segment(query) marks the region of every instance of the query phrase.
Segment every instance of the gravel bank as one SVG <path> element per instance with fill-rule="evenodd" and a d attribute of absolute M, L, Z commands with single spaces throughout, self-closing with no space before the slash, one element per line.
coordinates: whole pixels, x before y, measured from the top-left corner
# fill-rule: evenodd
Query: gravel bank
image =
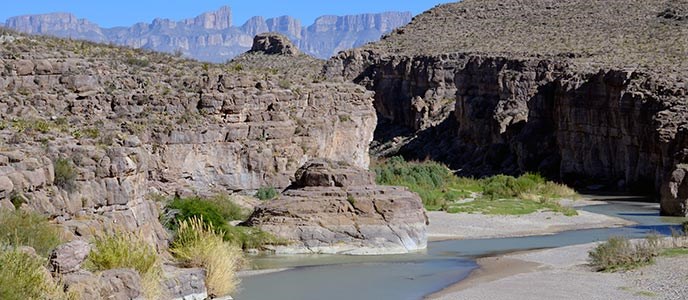
<path fill-rule="evenodd" d="M 531 300 L 568 299 L 584 299 L 588 300 L 607 299 L 687 299 L 688 287 L 685 283 L 688 276 L 688 256 L 669 258 L 660 256 L 655 264 L 631 271 L 620 273 L 602 273 L 594 272 L 587 265 L 587 253 L 597 245 L 597 243 L 587 244 L 487 258 L 478 261 L 481 266 L 480 271 L 474 272 L 469 279 L 428 297 L 430 299 L 454 300 L 465 299 L 527 299 Z"/>

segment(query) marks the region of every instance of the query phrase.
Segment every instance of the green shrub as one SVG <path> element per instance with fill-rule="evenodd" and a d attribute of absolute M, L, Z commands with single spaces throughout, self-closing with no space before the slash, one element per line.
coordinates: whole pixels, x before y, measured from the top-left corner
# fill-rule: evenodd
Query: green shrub
<path fill-rule="evenodd" d="M 134 234 L 118 231 L 112 234 L 95 237 L 93 241 L 93 247 L 86 260 L 84 267 L 92 271 L 103 271 L 112 269 L 129 268 L 136 270 L 142 276 L 142 284 L 146 298 L 151 299 L 157 298 L 161 291 L 159 283 L 162 275 L 162 268 L 161 261 L 154 247 L 144 241 L 138 236 Z"/>
<path fill-rule="evenodd" d="M 651 236 L 644 240 L 634 244 L 624 237 L 611 237 L 608 241 L 598 245 L 597 247 L 589 252 L 589 260 L 591 265 L 598 271 L 612 272 L 620 270 L 628 270 L 651 263 L 658 254 L 658 238 L 655 236 Z"/>
<path fill-rule="evenodd" d="M 53 280 L 45 268 L 46 260 L 19 251 L 15 249 L 2 249 L 0 252 L 0 299 L 7 300 L 21 300 L 30 299 L 34 300 L 51 299 L 55 300 L 66 299 L 76 299 L 75 295 L 69 295 L 65 293 L 62 287 Z"/>
<path fill-rule="evenodd" d="M 171 251 L 176 258 L 183 264 L 188 267 L 203 267 L 206 271 L 206 285 L 211 296 L 217 297 L 227 295 L 235 291 L 239 284 L 239 280 L 236 273 L 244 262 L 241 249 L 223 240 L 224 233 L 215 229 L 212 224 L 205 222 L 200 218 L 192 217 L 191 219 L 181 221 L 178 228 L 175 239 L 171 246 Z"/>
<path fill-rule="evenodd" d="M 188 220 L 197 219 L 201 220 L 205 225 L 216 229 L 222 232 L 224 240 L 245 249 L 261 249 L 264 245 L 281 244 L 282 242 L 271 234 L 260 230 L 256 228 L 235 226 L 229 225 L 228 221 L 241 220 L 245 220 L 248 216 L 248 212 L 234 203 L 226 195 L 222 195 L 206 199 L 198 197 L 182 198 L 176 198 L 166 207 L 177 211 L 174 219 L 164 223 L 172 230 L 178 230 L 180 223 Z"/>
<path fill-rule="evenodd" d="M 76 185 L 75 181 L 77 176 L 77 173 L 70 159 L 57 158 L 54 163 L 54 184 L 61 188 L 69 191 L 73 191 L 75 189 Z"/>
<path fill-rule="evenodd" d="M 277 197 L 279 194 L 274 188 L 270 187 L 266 188 L 265 187 L 259 189 L 256 194 L 256 197 L 261 200 L 265 201 L 266 200 L 271 200 Z"/>
<path fill-rule="evenodd" d="M 374 166 L 377 183 L 383 185 L 397 185 L 406 187 L 420 196 L 427 210 L 444 210 L 452 212 L 464 212 L 494 214 L 527 214 L 543 209 L 553 210 L 568 215 L 577 215 L 575 209 L 563 207 L 551 199 L 556 199 L 569 196 L 574 196 L 575 192 L 566 186 L 547 181 L 541 176 L 537 174 L 527 173 L 517 178 L 511 176 L 499 175 L 483 179 L 461 178 L 454 175 L 446 166 L 432 161 L 420 162 L 408 162 L 400 157 L 393 157 Z M 475 201 L 464 204 L 457 204 L 456 200 L 472 197 L 473 193 L 478 196 Z M 519 201 L 528 200 L 529 202 Z"/>
<path fill-rule="evenodd" d="M 239 220 L 245 220 L 248 216 L 247 211 L 234 203 L 226 196 L 218 196 L 210 198 L 193 197 L 183 198 L 175 198 L 167 207 L 171 209 L 178 210 L 175 220 L 187 220 L 193 217 L 203 218 L 204 222 L 209 223 L 218 228 L 223 228 L 228 221 Z M 174 221 L 170 228 L 177 228 Z"/>
<path fill-rule="evenodd" d="M 19 210 L 13 211 L 0 211 L 0 244 L 4 244 L 12 246 L 28 246 L 34 248 L 40 256 L 47 257 L 52 249 L 56 247 L 61 243 L 60 232 L 54 225 L 48 222 L 47 218 L 38 214 Z"/>
<path fill-rule="evenodd" d="M 447 202 L 470 196 L 471 192 L 477 192 L 477 187 L 476 180 L 468 178 L 458 178 L 445 166 L 435 162 L 407 162 L 401 157 L 393 157 L 373 167 L 376 174 L 376 183 L 383 185 L 392 185 L 405 186 L 420 196 L 425 206 L 429 210 L 438 210 L 444 207 Z"/>

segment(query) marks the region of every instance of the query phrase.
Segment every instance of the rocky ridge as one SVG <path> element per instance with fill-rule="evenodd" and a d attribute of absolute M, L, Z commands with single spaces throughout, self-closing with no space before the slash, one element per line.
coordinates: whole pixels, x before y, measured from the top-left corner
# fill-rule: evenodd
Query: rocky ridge
<path fill-rule="evenodd" d="M 308 163 L 296 173 L 296 179 L 293 185 L 278 198 L 259 205 L 251 216 L 245 223 L 251 226 L 256 226 L 277 236 L 294 242 L 290 245 L 274 247 L 276 253 L 290 254 L 315 253 L 364 255 L 377 254 L 396 254 L 407 253 L 425 249 L 427 244 L 426 227 L 428 222 L 420 197 L 404 188 L 384 186 L 376 186 L 374 178 L 374 174 L 364 169 L 353 167 L 345 163 L 320 160 L 315 160 Z"/>
<path fill-rule="evenodd" d="M 663 214 L 686 215 L 686 198 L 678 191 L 683 176 L 677 174 L 669 185 L 671 175 L 686 158 L 685 132 L 687 127 L 688 61 L 688 24 L 680 17 L 688 8 L 688 2 L 681 0 L 625 1 L 467 1 L 441 5 L 418 16 L 408 25 L 398 29 L 379 42 L 342 53 L 328 61 L 325 70 L 326 77 L 352 80 L 375 92 L 375 106 L 380 122 L 376 132 L 374 152 L 383 155 L 402 154 L 410 158 L 432 158 L 446 163 L 463 174 L 480 176 L 501 173 L 513 174 L 533 171 L 580 186 L 602 185 L 608 189 L 659 193 L 662 184 Z"/>
<path fill-rule="evenodd" d="M 289 16 L 284 16 L 266 19 L 258 16 L 250 19 L 241 26 L 232 26 L 232 12 L 230 7 L 224 6 L 216 11 L 204 13 L 194 18 L 178 21 L 158 18 L 149 23 L 137 23 L 130 27 L 101 28 L 96 24 L 67 13 L 59 13 L 19 16 L 10 18 L 3 24 L 7 28 L 30 34 L 39 34 L 101 42 L 109 42 L 121 45 L 170 53 L 177 53 L 203 61 L 224 62 L 249 50 L 254 36 L 260 33 L 271 32 L 278 32 L 288 37 L 301 49 L 310 55 L 321 58 L 327 58 L 342 50 L 353 48 L 378 39 L 381 35 L 409 22 L 412 16 L 407 12 L 391 12 L 345 16 L 322 16 L 309 26 L 302 26 L 300 21 Z"/>

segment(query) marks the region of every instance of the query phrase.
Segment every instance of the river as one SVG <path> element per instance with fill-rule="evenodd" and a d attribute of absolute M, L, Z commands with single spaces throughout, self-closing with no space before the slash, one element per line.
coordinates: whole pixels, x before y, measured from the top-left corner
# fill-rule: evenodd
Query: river
<path fill-rule="evenodd" d="M 415 300 L 442 289 L 467 277 L 477 266 L 474 258 L 508 252 L 565 246 L 605 240 L 612 236 L 625 236 L 631 238 L 643 237 L 652 232 L 671 235 L 671 227 L 681 223 L 685 218 L 668 218 L 660 217 L 658 204 L 644 202 L 614 201 L 609 204 L 584 207 L 587 211 L 620 217 L 638 223 L 627 227 L 568 231 L 552 235 L 512 238 L 457 240 L 430 242 L 425 252 L 405 255 L 371 256 L 304 255 L 300 256 L 269 256 L 253 258 L 253 263 L 256 269 L 291 268 L 285 271 L 242 278 L 241 289 L 234 299 L 243 300 L 264 300 L 271 299 L 294 300 L 348 300 L 352 299 L 399 300 L 407 299 Z"/>

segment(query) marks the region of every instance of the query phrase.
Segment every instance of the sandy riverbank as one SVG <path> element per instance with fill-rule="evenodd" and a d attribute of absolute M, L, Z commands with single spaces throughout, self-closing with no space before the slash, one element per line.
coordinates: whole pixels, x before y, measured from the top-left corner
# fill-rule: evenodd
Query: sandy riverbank
<path fill-rule="evenodd" d="M 663 257 L 658 258 L 656 264 L 631 271 L 619 273 L 604 273 L 594 272 L 587 264 L 588 252 L 595 247 L 597 243 L 586 244 L 478 259 L 480 268 L 473 272 L 469 278 L 437 293 L 430 295 L 427 299 L 455 300 L 470 299 L 527 299 L 531 300 L 568 299 L 584 299 L 588 300 L 605 299 L 684 299 L 688 292 L 685 281 L 688 276 L 688 256 L 671 258 Z"/>
<path fill-rule="evenodd" d="M 579 210 L 579 215 L 569 217 L 555 212 L 542 212 L 525 215 L 511 216 L 495 216 L 463 213 L 459 214 L 450 214 L 443 212 L 427 212 L 430 223 L 428 227 L 428 240 L 433 241 L 455 239 L 477 239 L 528 236 L 553 234 L 564 231 L 586 229 L 620 227 L 633 225 L 633 222 L 619 218 Z M 596 204 L 604 204 L 605 202 L 584 201 L 585 205 Z"/>

